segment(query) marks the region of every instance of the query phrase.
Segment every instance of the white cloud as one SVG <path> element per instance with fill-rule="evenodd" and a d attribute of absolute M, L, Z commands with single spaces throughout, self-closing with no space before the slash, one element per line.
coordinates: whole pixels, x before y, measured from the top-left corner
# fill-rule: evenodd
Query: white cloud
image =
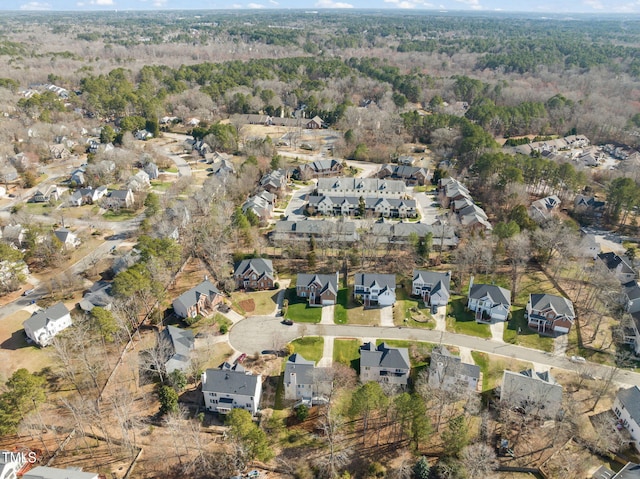
<path fill-rule="evenodd" d="M 264 5 L 256 3 L 249 3 L 247 6 L 247 8 L 254 9 L 261 9 L 265 8 Z"/>
<path fill-rule="evenodd" d="M 279 2 L 278 2 L 274 0 L 269 0 L 269 3 L 276 6 L 279 5 Z"/>
<path fill-rule="evenodd" d="M 41 2 L 34 1 L 26 3 L 20 6 L 20 10 L 27 10 L 36 11 L 49 10 L 52 8 L 50 4 Z"/>
<path fill-rule="evenodd" d="M 598 10 L 602 10 L 604 7 L 600 1 L 598 0 L 585 0 L 583 3 L 587 6 L 593 9 Z"/>
<path fill-rule="evenodd" d="M 168 1 L 169 0 L 154 0 L 153 2 L 153 6 L 156 7 L 160 8 L 165 7 Z"/>
<path fill-rule="evenodd" d="M 333 0 L 320 0 L 315 3 L 316 8 L 317 7 L 322 8 L 354 8 L 352 4 L 347 3 L 343 2 L 337 2 Z"/>
<path fill-rule="evenodd" d="M 427 8 L 434 8 L 434 5 L 423 1 L 417 0 L 382 0 L 386 3 L 392 3 L 396 8 L 404 9 Z"/>
<path fill-rule="evenodd" d="M 114 1 L 112 0 L 93 0 L 89 3 L 93 5 L 104 6 L 112 6 L 114 5 Z"/>
<path fill-rule="evenodd" d="M 467 5 L 472 9 L 475 10 L 479 10 L 483 8 L 480 4 L 480 0 L 456 0 L 456 2 L 461 3 Z"/>

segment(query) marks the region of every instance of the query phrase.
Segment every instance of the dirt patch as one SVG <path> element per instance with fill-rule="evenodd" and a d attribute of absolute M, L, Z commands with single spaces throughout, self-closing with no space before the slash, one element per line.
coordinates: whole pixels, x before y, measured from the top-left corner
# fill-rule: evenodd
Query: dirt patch
<path fill-rule="evenodd" d="M 253 299 L 247 299 L 239 302 L 239 306 L 247 313 L 252 313 L 255 309 L 255 303 Z"/>

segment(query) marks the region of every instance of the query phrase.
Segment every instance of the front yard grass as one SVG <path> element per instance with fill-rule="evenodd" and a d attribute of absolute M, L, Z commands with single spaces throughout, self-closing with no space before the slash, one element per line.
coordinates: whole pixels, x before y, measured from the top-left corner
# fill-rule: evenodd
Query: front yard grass
<path fill-rule="evenodd" d="M 275 311 L 278 292 L 277 290 L 270 290 L 266 291 L 244 292 L 238 291 L 231 293 L 231 301 L 240 306 L 240 308 L 250 315 L 262 316 L 263 315 L 270 315 Z M 249 306 L 253 300 L 253 311 Z"/>
<path fill-rule="evenodd" d="M 524 316 L 525 310 L 523 307 L 513 307 L 511 317 L 504 331 L 503 338 L 505 342 L 531 348 L 549 352 L 553 351 L 554 343 L 553 338 L 541 335 L 528 327 L 528 323 Z"/>
<path fill-rule="evenodd" d="M 509 370 L 519 372 L 532 367 L 531 363 L 523 361 L 491 355 L 487 353 L 475 351 L 470 351 L 476 365 L 480 367 L 481 372 L 483 376 L 482 383 L 482 391 L 488 391 L 494 389 L 501 384 L 504 370 Z"/>
<path fill-rule="evenodd" d="M 490 326 L 486 324 L 477 323 L 473 313 L 466 310 L 467 297 L 458 295 L 452 295 L 448 306 L 446 322 L 447 330 L 452 332 L 485 338 L 491 338 Z"/>
<path fill-rule="evenodd" d="M 109 221 L 126 221 L 134 218 L 138 215 L 136 212 L 129 210 L 123 209 L 117 212 L 111 210 L 107 211 L 103 214 L 103 219 Z"/>
<path fill-rule="evenodd" d="M 359 373 L 359 362 L 360 354 L 359 350 L 361 345 L 360 341 L 356 339 L 334 339 L 334 347 L 333 358 L 334 362 L 338 362 L 354 368 Z"/>
<path fill-rule="evenodd" d="M 317 363 L 322 357 L 324 344 L 324 338 L 320 337 L 306 336 L 308 337 L 299 338 L 291 342 L 293 347 L 294 353 L 298 353 L 306 359 Z"/>
<path fill-rule="evenodd" d="M 390 347 L 403 348 L 408 348 L 412 368 L 420 368 L 426 366 L 428 363 L 427 358 L 429 358 L 436 344 L 427 342 L 404 340 L 382 339 L 378 339 L 375 345 L 379 345 L 384 342 Z"/>
<path fill-rule="evenodd" d="M 396 288 L 396 301 L 393 313 L 395 326 L 406 326 L 414 328 L 435 329 L 435 322 L 430 312 L 429 308 L 425 308 L 423 303 L 419 299 L 410 297 L 408 291 L 401 287 Z"/>
<path fill-rule="evenodd" d="M 334 310 L 334 322 L 338 324 L 378 325 L 380 324 L 380 312 L 377 308 L 365 309 L 363 305 L 354 300 L 353 295 L 353 286 L 348 288 L 344 288 L 338 291 L 337 303 Z"/>
<path fill-rule="evenodd" d="M 288 288 L 285 293 L 285 297 L 290 301 L 287 309 L 286 318 L 290 319 L 296 322 L 311 323 L 319 323 L 321 320 L 321 307 L 309 307 L 309 306 L 305 298 L 298 298 L 296 292 L 296 287 Z"/>

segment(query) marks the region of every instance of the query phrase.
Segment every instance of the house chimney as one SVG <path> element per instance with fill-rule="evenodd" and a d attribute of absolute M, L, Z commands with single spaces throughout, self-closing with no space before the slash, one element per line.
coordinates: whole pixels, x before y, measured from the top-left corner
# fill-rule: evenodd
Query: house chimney
<path fill-rule="evenodd" d="M 207 281 L 208 279 L 208 275 L 205 274 L 204 276 L 204 280 Z"/>
<path fill-rule="evenodd" d="M 475 276 L 471 275 L 469 285 L 469 292 L 470 292 L 472 287 L 474 283 L 474 277 Z"/>

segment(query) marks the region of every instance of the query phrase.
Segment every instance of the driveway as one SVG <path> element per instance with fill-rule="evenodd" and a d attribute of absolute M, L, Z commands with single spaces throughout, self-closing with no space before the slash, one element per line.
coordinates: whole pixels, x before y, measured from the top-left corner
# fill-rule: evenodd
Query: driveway
<path fill-rule="evenodd" d="M 436 192 L 431 192 L 427 193 L 423 192 L 413 194 L 417 204 L 417 207 L 421 214 L 421 222 L 430 225 L 435 223 L 438 215 L 442 213 L 442 211 L 439 206 L 432 206 L 437 200 Z"/>
<path fill-rule="evenodd" d="M 438 331 L 446 331 L 446 309 L 448 309 L 444 306 L 440 306 L 437 310 L 437 313 L 433 315 L 434 318 L 436 323 L 435 330 Z"/>
<path fill-rule="evenodd" d="M 287 219 L 291 221 L 302 220 L 306 218 L 304 214 L 304 207 L 306 203 L 304 198 L 311 193 L 315 187 L 315 183 L 311 184 L 294 191 L 291 199 L 285 209 L 284 214 Z"/>
<path fill-rule="evenodd" d="M 324 338 L 323 355 L 319 362 L 318 361 L 317 367 L 331 367 L 333 363 L 334 337 L 332 336 L 325 336 Z"/>
<path fill-rule="evenodd" d="M 334 315 L 335 305 L 327 305 L 329 306 L 324 306 L 322 307 L 321 316 L 321 320 L 320 324 L 327 325 L 333 325 L 334 323 Z"/>
<path fill-rule="evenodd" d="M 185 176 L 192 176 L 192 171 L 186 160 L 174 153 L 174 151 L 170 148 L 182 143 L 187 139 L 192 137 L 185 135 L 179 134 L 163 132 L 163 138 L 174 140 L 173 141 L 160 145 L 160 147 L 168 158 L 175 163 L 180 177 Z"/>
<path fill-rule="evenodd" d="M 380 308 L 380 327 L 394 327 L 393 310 L 393 306 L 388 306 Z"/>
<path fill-rule="evenodd" d="M 273 338 L 277 336 L 278 340 L 285 343 L 302 336 L 318 335 L 345 338 L 380 338 L 430 342 L 470 349 L 547 366 L 571 371 L 575 371 L 576 367 L 568 358 L 537 350 L 491 340 L 481 340 L 476 337 L 440 331 L 409 328 L 364 326 L 356 325 L 323 325 L 303 323 L 297 323 L 291 326 L 282 325 L 275 317 L 251 317 L 237 323 L 230 329 L 229 338 L 231 346 L 235 349 L 249 354 L 266 349 L 273 349 Z M 617 372 L 616 381 L 621 384 L 640 386 L 640 374 L 625 370 Z M 595 377 L 605 377 L 610 371 L 611 367 L 590 363 Z"/>
<path fill-rule="evenodd" d="M 492 340 L 497 342 L 504 343 L 503 337 L 504 335 L 505 322 L 501 321 L 495 321 L 490 324 L 490 329 L 492 337 Z"/>

